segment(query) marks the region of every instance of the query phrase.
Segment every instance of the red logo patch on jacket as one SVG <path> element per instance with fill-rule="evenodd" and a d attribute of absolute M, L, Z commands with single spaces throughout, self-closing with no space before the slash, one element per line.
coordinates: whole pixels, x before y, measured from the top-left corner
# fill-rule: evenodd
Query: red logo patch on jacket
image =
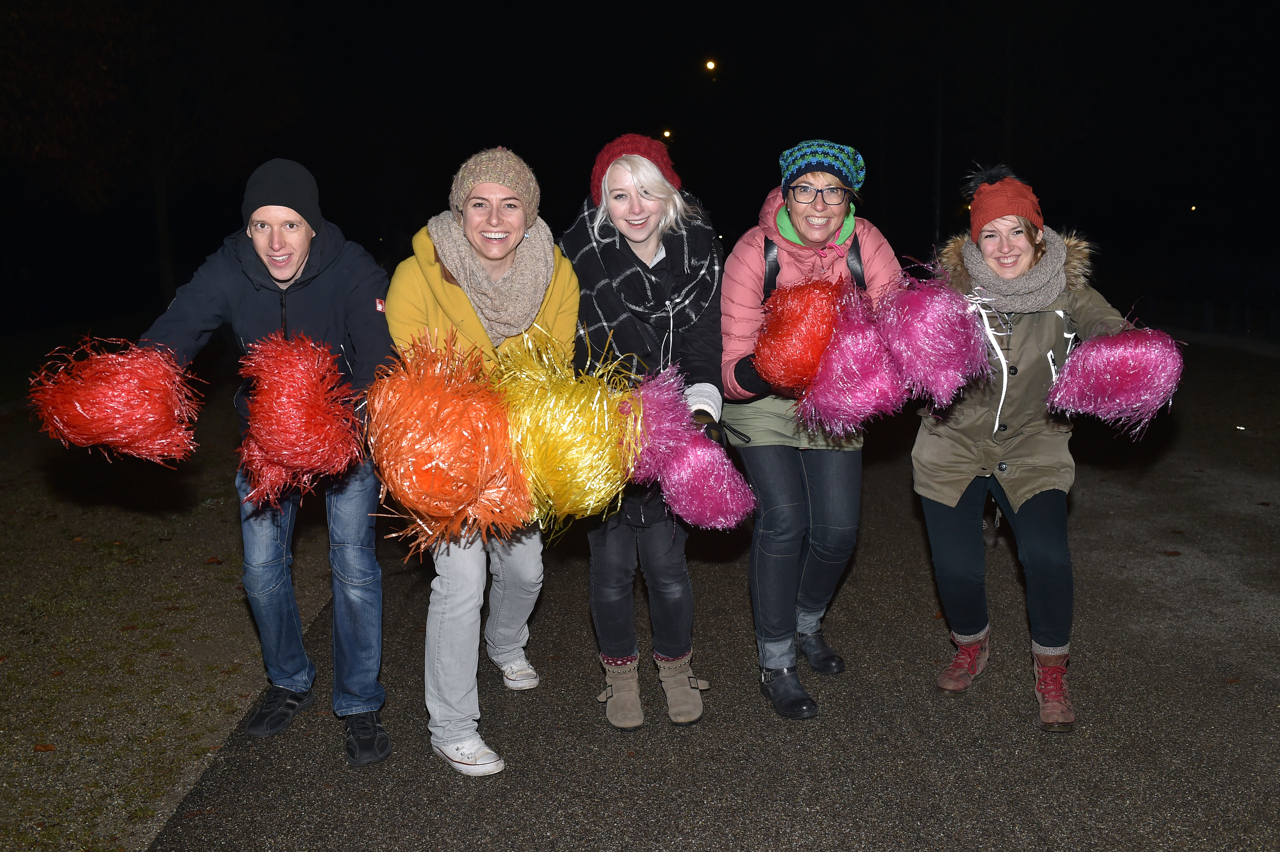
<path fill-rule="evenodd" d="M 380 299 L 375 299 L 375 306 L 377 311 L 380 312 L 385 313 L 385 300 L 378 298 Z"/>

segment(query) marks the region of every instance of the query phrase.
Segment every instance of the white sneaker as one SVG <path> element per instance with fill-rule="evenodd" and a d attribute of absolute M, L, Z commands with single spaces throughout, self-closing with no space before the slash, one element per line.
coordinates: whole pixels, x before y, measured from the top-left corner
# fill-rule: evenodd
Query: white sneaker
<path fill-rule="evenodd" d="M 524 656 L 510 663 L 501 666 L 504 682 L 507 688 L 515 691 L 531 689 L 540 685 L 540 679 L 537 673 Z"/>
<path fill-rule="evenodd" d="M 477 736 L 469 740 L 444 746 L 432 745 L 432 750 L 460 773 L 470 776 L 482 776 L 495 774 L 504 770 L 505 762 Z"/>

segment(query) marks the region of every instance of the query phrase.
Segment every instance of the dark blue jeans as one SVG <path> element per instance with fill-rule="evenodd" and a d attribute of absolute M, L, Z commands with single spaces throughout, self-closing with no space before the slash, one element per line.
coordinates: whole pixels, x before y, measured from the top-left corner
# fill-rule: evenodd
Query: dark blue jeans
<path fill-rule="evenodd" d="M 367 459 L 340 477 L 324 479 L 330 546 L 331 581 L 333 596 L 333 710 L 339 717 L 378 709 L 384 704 L 385 690 L 378 680 L 381 662 L 382 594 L 381 570 L 376 558 L 375 521 L 380 485 L 372 460 Z M 240 469 L 235 482 L 242 501 L 240 509 L 244 549 L 243 585 L 260 634 L 264 660 L 271 683 L 297 692 L 307 692 L 314 682 L 316 670 L 303 648 L 302 626 L 292 584 L 292 538 L 300 495 L 295 491 L 281 497 L 279 508 L 242 502 L 251 490 L 246 473 Z"/>
<path fill-rule="evenodd" d="M 1066 493 L 1060 490 L 1043 491 L 1024 502 L 1016 513 L 995 477 L 976 477 L 953 508 L 924 497 L 922 501 L 939 593 L 953 634 L 970 637 L 984 631 L 989 624 L 985 586 L 985 550 L 982 532 L 983 511 L 988 493 L 995 499 L 1016 537 L 1018 557 L 1026 577 L 1027 609 L 1032 641 L 1049 650 L 1069 645 L 1073 603 L 1072 565 L 1068 546 Z"/>
<path fill-rule="evenodd" d="M 629 489 L 621 510 L 600 521 L 587 535 L 591 553 L 589 594 L 590 608 L 601 652 L 608 657 L 624 658 L 637 653 L 633 588 L 638 557 L 648 590 L 654 652 L 669 658 L 682 657 L 690 651 L 693 610 L 692 590 L 684 550 L 688 530 L 670 514 L 659 498 L 646 500 L 636 489 Z"/>
<path fill-rule="evenodd" d="M 862 469 L 861 451 L 817 450 L 781 446 L 739 447 L 757 502 L 749 571 L 756 634 L 761 666 L 776 669 L 796 664 L 794 634 L 815 632 L 853 553 L 859 524 Z"/>

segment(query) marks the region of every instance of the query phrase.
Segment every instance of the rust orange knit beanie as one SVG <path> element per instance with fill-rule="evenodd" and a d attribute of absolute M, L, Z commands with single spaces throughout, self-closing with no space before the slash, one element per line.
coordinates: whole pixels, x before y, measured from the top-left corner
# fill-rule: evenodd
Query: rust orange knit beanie
<path fill-rule="evenodd" d="M 1021 216 L 1034 224 L 1038 230 L 1044 231 L 1044 222 L 1039 201 L 1030 186 L 1012 177 L 1006 177 L 996 182 L 983 184 L 975 190 L 970 206 L 971 234 L 972 241 L 977 244 L 982 227 L 994 220 L 1009 215 Z"/>

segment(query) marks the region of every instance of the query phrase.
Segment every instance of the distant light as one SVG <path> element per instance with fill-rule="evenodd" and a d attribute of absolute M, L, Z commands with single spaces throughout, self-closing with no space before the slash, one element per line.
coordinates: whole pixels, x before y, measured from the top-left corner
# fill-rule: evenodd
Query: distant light
<path fill-rule="evenodd" d="M 706 68 L 709 70 L 714 70 L 716 66 L 715 62 L 709 59 L 706 63 Z"/>
<path fill-rule="evenodd" d="M 1195 211 L 1196 210 L 1196 206 L 1194 205 L 1191 206 L 1191 211 Z"/>
<path fill-rule="evenodd" d="M 663 134 L 664 138 L 668 138 L 671 136 L 671 132 L 668 130 L 664 131 L 663 130 Z"/>
<path fill-rule="evenodd" d="M 1236 426 L 1235 428 L 1238 430 L 1242 431 L 1246 431 L 1246 427 L 1242 426 Z"/>

